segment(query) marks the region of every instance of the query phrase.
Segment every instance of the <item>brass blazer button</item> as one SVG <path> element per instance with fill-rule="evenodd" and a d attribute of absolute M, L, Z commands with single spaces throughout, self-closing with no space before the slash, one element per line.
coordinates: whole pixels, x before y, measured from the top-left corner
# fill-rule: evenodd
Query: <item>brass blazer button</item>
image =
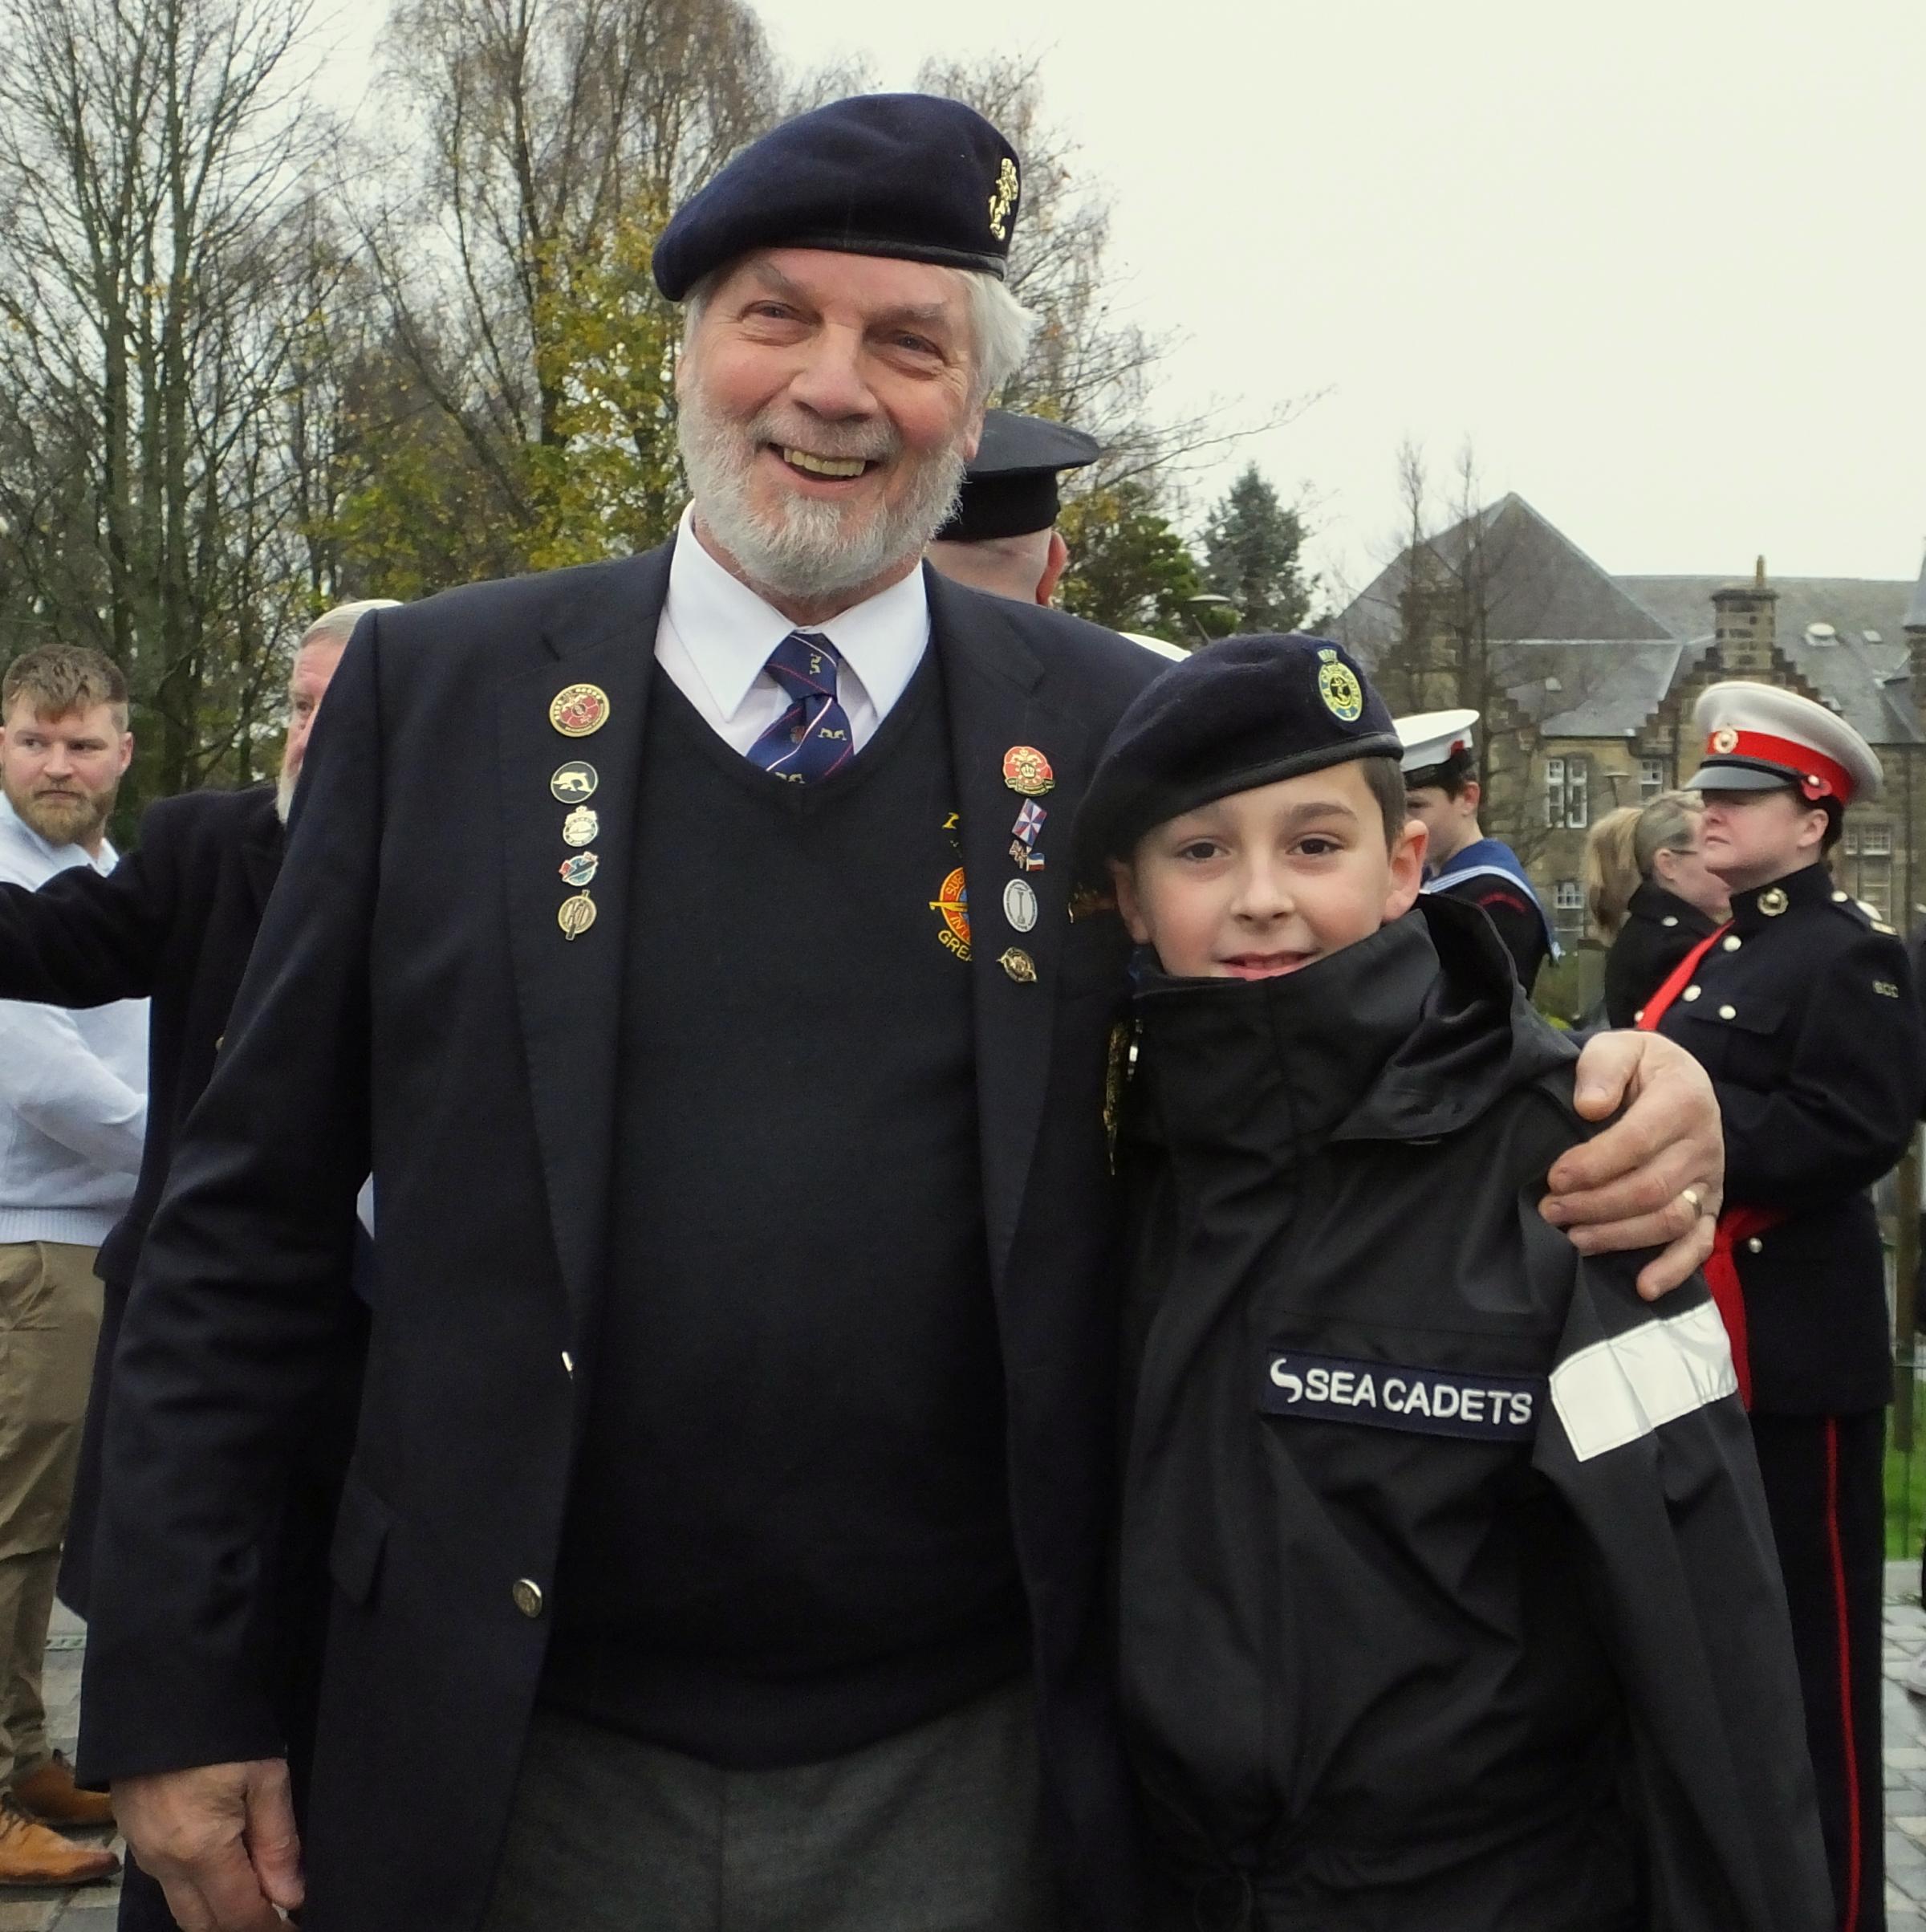
<path fill-rule="evenodd" d="M 1763 1243 L 1761 1238 L 1755 1236 L 1748 1239 L 1746 1244 L 1748 1251 L 1754 1255 L 1762 1251 Z"/>
<path fill-rule="evenodd" d="M 511 1595 L 516 1608 L 526 1617 L 534 1619 L 541 1616 L 544 1605 L 543 1592 L 536 1583 L 528 1578 L 516 1580 L 512 1587 Z"/>

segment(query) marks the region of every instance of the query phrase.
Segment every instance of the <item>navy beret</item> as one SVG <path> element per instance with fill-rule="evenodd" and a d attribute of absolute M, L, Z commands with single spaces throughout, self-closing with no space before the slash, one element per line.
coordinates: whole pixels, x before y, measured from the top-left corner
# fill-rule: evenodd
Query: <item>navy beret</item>
<path fill-rule="evenodd" d="M 1080 870 L 1093 872 L 1107 858 L 1128 859 L 1144 833 L 1173 818 L 1220 798 L 1348 760 L 1399 754 L 1400 741 L 1389 712 L 1350 654 L 1331 640 L 1295 633 L 1234 636 L 1203 647 L 1156 678 L 1124 711 L 1104 749 L 1079 814 L 1075 842 Z"/>
<path fill-rule="evenodd" d="M 783 246 L 819 249 L 931 262 L 1004 276 L 1021 191 L 1016 151 L 989 122 L 965 104 L 928 95 L 862 96 L 834 103 L 782 124 L 740 153 L 677 209 L 656 243 L 652 260 L 655 281 L 666 299 L 678 302 L 705 275 L 756 250 Z"/>
<path fill-rule="evenodd" d="M 1060 507 L 1057 478 L 1063 470 L 1082 468 L 1095 462 L 1103 451 L 1096 438 L 1050 419 L 999 409 L 987 410 L 977 452 L 967 467 L 955 515 L 937 533 L 937 540 L 971 542 L 1046 531 L 1054 525 Z"/>

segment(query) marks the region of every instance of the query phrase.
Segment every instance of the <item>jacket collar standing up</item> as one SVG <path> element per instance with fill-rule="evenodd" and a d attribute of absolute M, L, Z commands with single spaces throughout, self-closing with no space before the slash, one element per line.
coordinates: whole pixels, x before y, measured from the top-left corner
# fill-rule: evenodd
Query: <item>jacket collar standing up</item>
<path fill-rule="evenodd" d="M 668 589 L 671 551 L 668 547 L 583 576 L 583 588 L 546 627 L 542 661 L 504 681 L 497 698 L 502 845 L 510 945 L 546 1190 L 559 1262 L 572 1306 L 584 1313 L 595 1301 L 604 1273 L 622 985 L 636 796 L 656 632 Z M 993 1278 L 1000 1287 L 1013 1244 L 1049 1081 L 1053 1019 L 1063 950 L 1070 933 L 1068 829 L 1095 754 L 1088 730 L 1054 695 L 1046 665 L 998 600 L 956 588 L 926 569 L 922 576 L 946 706 L 972 922 L 972 989 L 984 1188 Z M 595 924 L 572 941 L 558 928 L 558 909 L 571 890 L 558 876 L 567 805 L 551 795 L 551 777 L 574 759 L 596 768 L 594 900 Z M 551 724 L 551 704 L 575 685 L 591 685 L 602 695 L 603 722 L 589 734 L 571 739 Z M 1020 871 L 1010 853 L 1016 816 L 1027 801 L 1046 811 L 1039 870 Z M 1006 760 L 1017 749 L 1037 750 L 1050 767 L 1050 789 L 1031 799 L 1006 782 Z M 1005 910 L 1006 887 L 1021 875 L 1034 896 L 1034 922 L 1021 929 Z"/>
<path fill-rule="evenodd" d="M 1156 1113 L 1155 1130 L 1180 1162 L 1189 1153 L 1241 1153 L 1252 1158 L 1254 1178 L 1336 1140 L 1430 1138 L 1463 1128 L 1507 1092 L 1573 1057 L 1574 1049 L 1526 1007 L 1504 950 L 1481 912 L 1434 895 L 1368 938 L 1293 974 L 1256 982 L 1149 978 L 1140 995 L 1140 1061 Z"/>

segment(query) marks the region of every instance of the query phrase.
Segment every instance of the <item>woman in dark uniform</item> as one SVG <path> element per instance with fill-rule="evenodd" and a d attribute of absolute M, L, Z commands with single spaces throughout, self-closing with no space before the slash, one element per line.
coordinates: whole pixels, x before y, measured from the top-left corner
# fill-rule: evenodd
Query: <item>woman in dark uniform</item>
<path fill-rule="evenodd" d="M 1884 1925 L 1880 1712 L 1883 1411 L 1891 1389 L 1891 1354 L 1880 1238 L 1867 1189 L 1896 1162 L 1912 1135 L 1926 1079 L 1926 1036 L 1901 941 L 1834 884 L 1825 862 L 1851 803 L 1877 792 L 1880 767 L 1863 738 L 1820 705 L 1774 686 L 1726 681 L 1705 692 L 1695 714 L 1708 750 L 1691 783 L 1705 799 L 1700 841 L 1705 863 L 1729 888 L 1731 922 L 1701 942 L 1644 1002 L 1640 1027 L 1672 1036 L 1706 1067 L 1721 1103 L 1727 1155 L 1725 1207 L 1706 1275 L 1726 1322 L 1751 1421 L 1790 1609 L 1841 1932 L 1873 1932 Z"/>
<path fill-rule="evenodd" d="M 1605 969 L 1604 999 L 1607 1023 L 1615 1028 L 1631 1027 L 1645 1001 L 1698 942 L 1710 934 L 1729 916 L 1725 883 L 1707 868 L 1700 848 L 1700 799 L 1692 793 L 1674 791 L 1654 798 L 1626 821 L 1602 820 L 1587 852 L 1588 869 L 1594 869 L 1595 901 L 1608 900 L 1614 872 L 1634 881 L 1623 917 L 1611 939 Z"/>

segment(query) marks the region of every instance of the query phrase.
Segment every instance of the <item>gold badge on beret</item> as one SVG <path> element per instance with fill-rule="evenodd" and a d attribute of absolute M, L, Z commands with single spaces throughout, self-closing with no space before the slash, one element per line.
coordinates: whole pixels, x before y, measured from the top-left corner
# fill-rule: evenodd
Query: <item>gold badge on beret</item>
<path fill-rule="evenodd" d="M 1015 163 L 1006 156 L 1002 162 L 994 189 L 989 202 L 989 227 L 993 236 L 1000 242 L 1007 238 L 1009 219 L 1020 193 L 1019 176 Z"/>
<path fill-rule="evenodd" d="M 1363 694 L 1358 680 L 1348 667 L 1340 661 L 1335 649 L 1325 649 L 1319 650 L 1319 690 L 1324 704 L 1335 717 L 1347 723 L 1356 722 L 1361 716 L 1363 707 Z"/>

